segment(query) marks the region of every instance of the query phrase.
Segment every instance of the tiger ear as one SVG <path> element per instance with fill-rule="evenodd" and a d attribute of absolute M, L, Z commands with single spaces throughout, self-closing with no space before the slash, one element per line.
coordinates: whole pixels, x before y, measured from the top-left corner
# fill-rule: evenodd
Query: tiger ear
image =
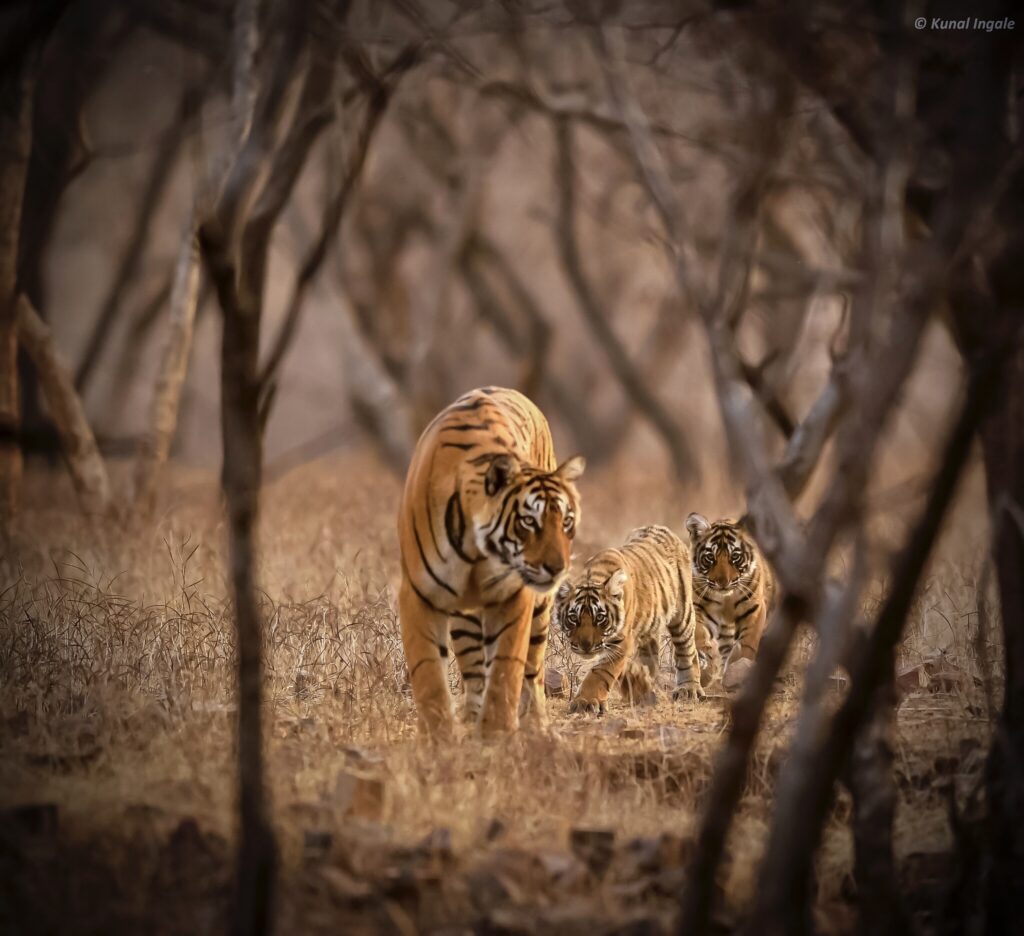
<path fill-rule="evenodd" d="M 573 587 L 571 583 L 568 579 L 563 579 L 556 592 L 556 600 L 559 604 L 563 602 L 570 596 Z"/>
<path fill-rule="evenodd" d="M 628 574 L 625 569 L 619 568 L 609 577 L 605 584 L 605 591 L 610 597 L 617 598 L 622 598 L 625 585 L 628 579 Z"/>
<path fill-rule="evenodd" d="M 701 514 L 694 512 L 689 515 L 686 522 L 686 527 L 689 533 L 692 543 L 696 541 L 702 533 L 709 529 L 710 525 L 707 519 Z"/>
<path fill-rule="evenodd" d="M 566 482 L 575 482 L 584 472 L 586 465 L 586 458 L 580 454 L 570 458 L 557 468 L 554 474 Z"/>
<path fill-rule="evenodd" d="M 520 472 L 520 467 L 518 462 L 511 454 L 503 453 L 497 455 L 492 459 L 485 475 L 484 483 L 485 491 L 488 496 L 493 496 L 508 485 Z"/>

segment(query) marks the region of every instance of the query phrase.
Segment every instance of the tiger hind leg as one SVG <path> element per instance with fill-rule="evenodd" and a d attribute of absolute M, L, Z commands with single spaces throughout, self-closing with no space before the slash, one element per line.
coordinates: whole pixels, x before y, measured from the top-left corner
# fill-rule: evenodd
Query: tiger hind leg
<path fill-rule="evenodd" d="M 448 638 L 448 620 L 446 615 L 430 605 L 418 594 L 404 577 L 399 594 L 400 626 L 413 696 L 416 704 L 421 732 L 432 740 L 446 740 L 452 737 L 454 728 L 447 674 Z"/>

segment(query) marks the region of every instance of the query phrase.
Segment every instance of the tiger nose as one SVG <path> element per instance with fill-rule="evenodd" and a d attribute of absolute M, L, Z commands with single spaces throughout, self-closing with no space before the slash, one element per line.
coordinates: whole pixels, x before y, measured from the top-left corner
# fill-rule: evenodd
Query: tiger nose
<path fill-rule="evenodd" d="M 587 653 L 591 652 L 593 648 L 593 643 L 589 638 L 580 637 L 579 640 L 579 645 L 582 652 Z"/>
<path fill-rule="evenodd" d="M 543 563 L 544 570 L 553 578 L 558 576 L 564 572 L 566 565 L 563 559 L 560 559 Z"/>

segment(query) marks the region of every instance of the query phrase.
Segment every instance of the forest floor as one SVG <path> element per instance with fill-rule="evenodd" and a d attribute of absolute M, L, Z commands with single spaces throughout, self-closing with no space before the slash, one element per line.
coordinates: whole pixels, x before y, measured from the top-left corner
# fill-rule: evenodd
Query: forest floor
<path fill-rule="evenodd" d="M 263 502 L 261 579 L 266 620 L 268 773 L 280 849 L 279 932 L 659 933 L 672 931 L 701 800 L 729 722 L 729 698 L 718 691 L 702 703 L 671 703 L 633 710 L 617 700 L 605 717 L 567 716 L 567 696 L 579 682 L 580 670 L 562 645 L 554 645 L 548 662 L 562 677 L 561 693 L 549 699 L 549 729 L 486 744 L 470 736 L 440 750 L 418 743 L 395 611 L 397 556 L 393 527 L 400 483 L 369 456 L 350 455 L 299 468 L 269 485 Z M 224 570 L 224 528 L 210 475 L 176 470 L 158 518 L 147 525 L 81 519 L 63 482 L 40 470 L 31 475 L 20 529 L 0 568 L 0 933 L 199 933 L 223 928 L 230 893 L 233 826 L 234 641 Z M 980 679 L 976 578 L 977 532 L 963 526 L 946 537 L 914 609 L 897 717 L 896 768 L 900 796 L 895 839 L 904 895 L 923 932 L 941 915 L 955 872 L 949 804 L 965 805 L 980 778 L 993 708 Z M 805 636 L 772 699 L 730 843 L 717 922 L 728 932 L 748 905 L 769 824 L 772 788 L 799 703 Z M 579 556 L 619 540 L 636 524 L 662 521 L 680 530 L 687 511 L 736 509 L 726 490 L 695 504 L 660 478 L 611 468 L 585 476 Z M 854 919 L 849 798 L 840 792 L 829 821 L 817 869 L 817 921 L 823 933 L 850 932 Z M 941 657 L 926 640 L 937 620 L 949 626 Z"/>

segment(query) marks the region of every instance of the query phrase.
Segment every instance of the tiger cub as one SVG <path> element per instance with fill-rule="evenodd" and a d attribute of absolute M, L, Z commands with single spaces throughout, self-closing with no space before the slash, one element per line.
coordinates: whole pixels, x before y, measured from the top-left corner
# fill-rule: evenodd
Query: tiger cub
<path fill-rule="evenodd" d="M 573 652 L 596 661 L 569 707 L 569 712 L 604 712 L 610 690 L 617 684 L 623 696 L 635 702 L 652 702 L 657 679 L 660 630 L 666 626 L 671 636 L 676 664 L 676 686 L 672 698 L 704 699 L 695 643 L 695 611 L 692 598 L 691 563 L 688 547 L 673 531 L 661 526 L 646 526 L 632 532 L 622 547 L 599 552 L 588 561 L 578 581 L 564 580 L 556 594 L 554 615 L 567 636 Z"/>
<path fill-rule="evenodd" d="M 722 684 L 728 690 L 739 686 L 756 657 L 774 594 L 774 577 L 756 544 L 740 522 L 727 519 L 710 522 L 701 514 L 691 513 L 686 522 L 692 547 L 695 602 L 700 625 L 714 637 L 722 669 Z M 701 659 L 711 669 L 716 669 L 712 652 Z"/>
<path fill-rule="evenodd" d="M 447 672 L 449 638 L 461 672 L 465 696 L 463 716 L 487 734 L 516 729 L 521 707 L 527 717 L 539 723 L 544 717 L 543 666 L 554 590 L 569 566 L 571 544 L 581 511 L 575 483 L 586 466 L 580 455 L 557 465 L 548 422 L 530 399 L 514 390 L 490 387 L 467 392 L 441 412 L 424 431 L 415 448 L 407 475 L 398 521 L 402 579 L 399 597 L 400 627 L 411 684 L 422 731 L 439 739 L 453 734 L 453 722 Z"/>

